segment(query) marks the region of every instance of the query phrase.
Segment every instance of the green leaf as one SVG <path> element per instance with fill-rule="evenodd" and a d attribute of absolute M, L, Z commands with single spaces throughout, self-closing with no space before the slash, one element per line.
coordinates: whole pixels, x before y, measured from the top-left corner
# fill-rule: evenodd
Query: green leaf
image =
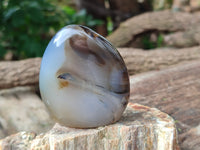
<path fill-rule="evenodd" d="M 64 6 L 63 9 L 66 14 L 70 15 L 74 15 L 76 12 L 76 10 L 68 6 Z"/>
<path fill-rule="evenodd" d="M 15 12 L 12 17 L 12 21 L 13 27 L 17 27 L 21 26 L 25 24 L 25 12 L 21 10 L 19 10 Z"/>
<path fill-rule="evenodd" d="M 163 35 L 161 34 L 159 34 L 157 41 L 157 47 L 161 47 L 163 45 L 164 39 Z"/>
<path fill-rule="evenodd" d="M 5 56 L 6 52 L 6 51 L 0 44 L 0 59 L 1 59 Z"/>
<path fill-rule="evenodd" d="M 36 8 L 29 8 L 31 9 L 27 10 L 27 15 L 30 19 L 31 20 L 37 23 L 41 23 L 41 19 L 42 21 L 44 17 L 42 11 L 40 9 Z"/>
<path fill-rule="evenodd" d="M 103 24 L 103 21 L 99 20 L 92 20 L 88 21 L 87 25 L 93 27 L 94 26 Z"/>
<path fill-rule="evenodd" d="M 113 30 L 113 25 L 114 27 L 111 17 L 107 17 L 107 27 L 108 35 L 110 35 L 111 34 Z"/>
<path fill-rule="evenodd" d="M 15 6 L 11 8 L 6 11 L 5 11 L 3 15 L 4 15 L 4 21 L 8 21 L 6 20 L 10 19 L 11 16 L 21 8 L 17 6 Z"/>
<path fill-rule="evenodd" d="M 73 8 L 69 6 L 58 6 L 52 3 L 51 4 L 52 0 L 36 0 L 32 1 L 28 0 L 3 0 L 6 1 L 6 5 L 4 5 L 3 11 L 0 15 L 4 20 L 0 25 L 0 57 L 3 56 L 5 51 L 2 51 L 7 49 L 11 50 L 15 57 L 18 59 L 30 57 L 42 56 L 44 50 L 51 38 L 55 33 L 57 31 L 65 25 L 72 24 L 79 24 L 86 25 L 92 27 L 101 24 L 102 22 L 101 20 L 95 19 L 84 10 L 78 12 Z"/>

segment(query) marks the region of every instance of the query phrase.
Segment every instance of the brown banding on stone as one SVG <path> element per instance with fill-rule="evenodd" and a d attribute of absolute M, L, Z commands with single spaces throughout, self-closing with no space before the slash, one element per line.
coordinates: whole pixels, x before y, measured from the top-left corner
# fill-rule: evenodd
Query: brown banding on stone
<path fill-rule="evenodd" d="M 61 89 L 68 86 L 69 84 L 69 82 L 67 81 L 59 81 L 59 88 Z"/>
<path fill-rule="evenodd" d="M 94 56 L 96 60 L 98 65 L 105 65 L 105 61 L 104 60 L 100 55 L 99 57 L 99 54 L 95 52 L 88 47 L 87 41 L 87 37 L 85 36 L 74 35 L 74 36 L 69 39 L 69 43 L 73 50 L 81 57 L 86 58 L 90 55 L 93 55 Z"/>
<path fill-rule="evenodd" d="M 80 53 L 85 53 L 85 54 L 89 53 L 90 50 L 89 49 L 87 42 L 87 38 L 88 37 L 84 36 L 75 35 L 69 39 L 69 43 L 73 50 Z"/>

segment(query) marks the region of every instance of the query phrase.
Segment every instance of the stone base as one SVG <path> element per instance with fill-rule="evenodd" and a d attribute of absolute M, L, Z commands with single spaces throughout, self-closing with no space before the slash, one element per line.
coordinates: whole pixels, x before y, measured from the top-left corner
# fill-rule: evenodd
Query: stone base
<path fill-rule="evenodd" d="M 46 133 L 38 135 L 30 132 L 20 132 L 14 135 L 12 135 L 0 141 L 0 149 L 4 150 L 9 148 L 17 150 L 28 149 L 34 150 L 38 149 L 47 150 L 51 149 L 60 150 L 125 150 L 179 150 L 177 139 L 177 134 L 174 121 L 170 116 L 154 108 L 151 108 L 137 104 L 129 103 L 127 108 L 122 118 L 116 123 L 108 126 L 91 129 L 77 129 L 65 127 L 57 124 L 51 130 Z"/>

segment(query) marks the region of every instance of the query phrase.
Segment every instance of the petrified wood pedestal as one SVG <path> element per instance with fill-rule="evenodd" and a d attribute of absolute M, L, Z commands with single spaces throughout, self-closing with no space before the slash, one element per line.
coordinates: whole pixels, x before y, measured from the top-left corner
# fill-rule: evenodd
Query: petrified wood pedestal
<path fill-rule="evenodd" d="M 137 104 L 129 103 L 127 108 L 123 116 L 120 121 L 114 124 L 107 126 L 94 129 L 78 129 L 68 128 L 57 124 L 49 131 L 45 133 L 38 135 L 34 133 L 30 132 L 20 132 L 16 134 L 10 136 L 0 141 L 0 149 L 5 150 L 15 149 L 16 150 L 24 150 L 29 149 L 34 150 L 38 149 L 47 150 L 51 149 L 60 150 L 150 150 L 178 150 L 179 148 L 177 141 L 177 134 L 174 121 L 171 117 L 155 108 L 151 108 L 141 105 Z"/>

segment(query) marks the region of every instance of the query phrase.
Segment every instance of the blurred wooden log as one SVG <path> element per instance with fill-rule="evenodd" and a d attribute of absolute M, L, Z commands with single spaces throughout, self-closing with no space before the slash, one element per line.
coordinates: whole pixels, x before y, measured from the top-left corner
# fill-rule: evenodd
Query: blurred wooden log
<path fill-rule="evenodd" d="M 18 86 L 33 85 L 37 85 L 38 83 L 39 77 L 39 73 L 41 58 L 32 58 L 34 59 L 29 59 L 17 61 L 8 61 L 0 62 L 0 89 L 10 88 L 13 87 Z"/>
<path fill-rule="evenodd" d="M 154 70 L 158 70 L 166 68 L 172 65 L 188 61 L 200 59 L 200 47 L 192 47 L 194 48 L 175 49 L 171 49 L 161 48 L 156 50 L 148 51 L 143 51 L 139 49 L 127 48 L 119 48 L 119 51 L 124 59 L 124 60 L 126 64 L 130 75 Z"/>
<path fill-rule="evenodd" d="M 109 41 L 115 45 L 117 47 L 125 47 L 127 46 L 139 36 L 147 32 L 159 31 L 166 32 L 184 31 L 195 25 L 199 26 L 200 19 L 199 14 L 191 14 L 183 12 L 173 12 L 166 10 L 168 11 L 160 11 L 147 13 L 133 17 L 122 23 L 121 24 L 118 29 L 113 32 L 112 34 L 107 37 Z"/>
<path fill-rule="evenodd" d="M 136 75 L 131 77 L 130 82 L 131 80 L 131 101 L 152 107 L 156 107 L 172 116 L 177 120 L 177 124 L 182 133 L 186 129 L 197 126 L 200 122 L 200 100 L 199 102 L 200 96 L 200 60 L 195 61 L 179 65 L 158 71 L 155 71 Z M 185 126 L 181 126 L 182 123 Z"/>
<path fill-rule="evenodd" d="M 35 150 L 41 149 L 46 150 L 53 149 L 64 150 L 68 149 L 69 150 L 75 149 L 80 150 L 130 150 L 162 150 L 179 150 L 177 139 L 177 134 L 174 121 L 171 117 L 164 113 L 154 108 L 150 108 L 142 105 L 129 103 L 129 104 L 123 116 L 119 122 L 103 127 L 92 129 L 76 129 L 64 127 L 56 124 L 54 128 L 46 133 L 37 136 L 33 133 L 27 132 L 21 132 L 17 134 L 8 137 L 4 139 L 0 140 L 0 149 L 11 148 L 17 150 L 19 149 L 28 150 L 28 149 Z"/>
<path fill-rule="evenodd" d="M 176 32 L 165 36 L 164 39 L 164 41 L 165 45 L 170 46 L 181 48 L 185 47 L 189 47 L 197 45 L 200 45 L 200 24 L 197 26 L 191 27 L 191 28 L 185 31 Z"/>
<path fill-rule="evenodd" d="M 199 134 L 200 128 L 200 94 L 200 60 L 179 65 L 158 71 L 155 71 L 131 76 L 130 80 L 131 84 L 131 99 L 130 101 L 157 108 L 164 112 L 168 113 L 170 115 L 174 118 L 180 134 L 180 139 L 179 141 L 181 149 L 190 150 L 200 150 L 200 132 Z"/>
<path fill-rule="evenodd" d="M 149 11 L 153 10 L 152 9 L 151 1 L 143 0 L 145 1 L 131 0 L 108 0 L 109 4 L 109 9 L 113 11 L 114 13 L 111 15 L 114 27 L 114 29 L 116 29 L 122 21 L 123 21 L 133 16 Z"/>
<path fill-rule="evenodd" d="M 151 51 L 144 51 L 140 49 L 126 48 L 118 48 L 119 51 L 124 59 L 125 62 L 129 71 L 130 75 L 148 71 L 155 70 L 159 70 L 167 67 L 171 65 L 177 64 L 183 62 L 200 59 L 200 47 L 192 47 L 194 48 L 176 49 L 167 49 L 169 50 L 163 49 L 164 48 Z M 29 59 L 18 61 L 10 61 L 0 62 L 0 89 L 11 88 L 17 86 L 23 86 L 38 85 L 39 76 L 39 72 L 41 60 L 41 58 L 32 58 L 34 59 Z"/>

